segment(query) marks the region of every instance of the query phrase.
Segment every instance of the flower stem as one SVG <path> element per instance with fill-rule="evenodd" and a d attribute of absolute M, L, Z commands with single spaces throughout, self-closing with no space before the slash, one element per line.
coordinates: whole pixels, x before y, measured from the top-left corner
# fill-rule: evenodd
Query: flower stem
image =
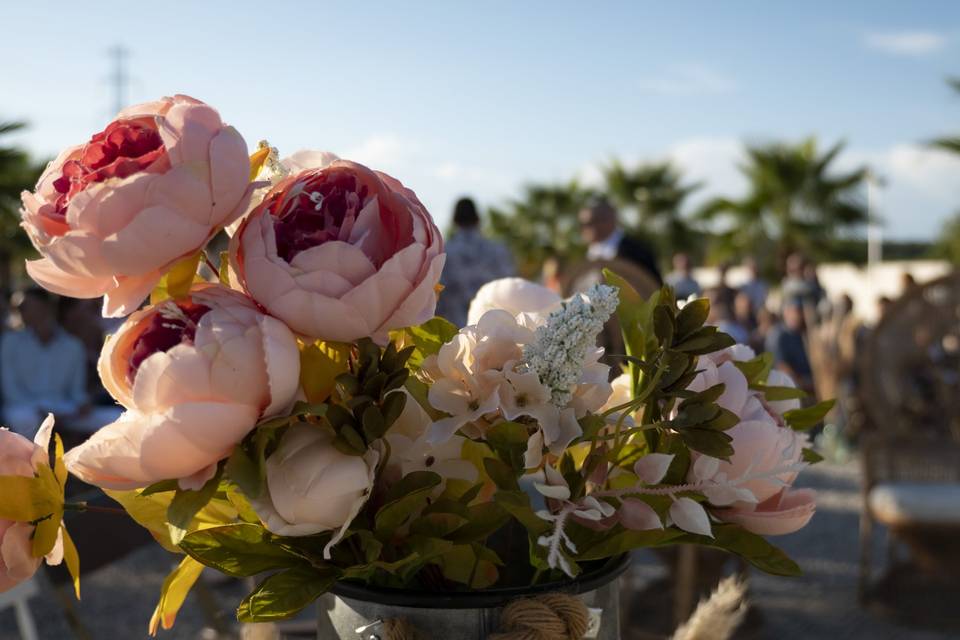
<path fill-rule="evenodd" d="M 64 503 L 64 511 L 76 511 L 81 512 L 106 513 L 118 515 L 126 515 L 126 511 L 121 508 L 113 507 L 106 507 L 91 505 L 85 502 L 78 502 L 74 503 Z"/>

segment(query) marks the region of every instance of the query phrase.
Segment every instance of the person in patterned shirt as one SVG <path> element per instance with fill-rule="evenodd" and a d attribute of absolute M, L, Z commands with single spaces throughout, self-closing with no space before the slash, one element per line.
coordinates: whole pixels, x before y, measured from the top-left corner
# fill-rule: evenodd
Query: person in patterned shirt
<path fill-rule="evenodd" d="M 515 272 L 513 257 L 505 246 L 483 236 L 479 228 L 480 220 L 475 204 L 471 198 L 461 198 L 455 205 L 453 220 L 455 231 L 446 244 L 446 261 L 440 281 L 443 288 L 438 300 L 437 313 L 459 327 L 466 325 L 469 303 L 483 284 L 496 279 L 513 276 Z"/>

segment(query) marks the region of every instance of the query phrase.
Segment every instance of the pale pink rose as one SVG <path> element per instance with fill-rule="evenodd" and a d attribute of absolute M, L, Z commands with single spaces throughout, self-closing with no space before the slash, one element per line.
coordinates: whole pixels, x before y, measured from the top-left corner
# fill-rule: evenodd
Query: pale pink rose
<path fill-rule="evenodd" d="M 30 578 L 37 570 L 42 559 L 33 557 L 32 552 L 32 541 L 35 525 L 25 522 L 16 522 L 0 518 L 0 593 L 10 589 L 19 583 Z M 51 414 L 43 423 L 32 442 L 22 436 L 0 427 L 0 476 L 14 476 L 33 477 L 37 468 L 41 465 L 49 465 L 48 448 L 54 421 Z M 54 548 L 46 557 L 48 564 L 58 564 L 62 561 L 63 545 L 60 537 Z"/>
<path fill-rule="evenodd" d="M 521 278 L 511 277 L 492 281 L 484 285 L 478 290 L 470 304 L 469 308 L 467 324 L 472 325 L 477 323 L 486 312 L 495 309 L 505 310 L 515 316 L 522 325 L 530 327 L 543 323 L 550 312 L 559 308 L 562 301 L 561 297 L 550 289 Z"/>
<path fill-rule="evenodd" d="M 141 487 L 163 479 L 179 479 L 182 487 L 196 488 L 212 475 L 216 465 L 252 429 L 260 418 L 278 414 L 288 409 L 299 387 L 299 353 L 295 336 L 281 321 L 261 313 L 247 297 L 220 285 L 196 285 L 188 298 L 175 302 L 170 300 L 134 313 L 105 344 L 98 367 L 105 387 L 127 411 L 115 422 L 96 432 L 90 439 L 65 455 L 69 470 L 84 481 L 114 490 Z"/>
<path fill-rule="evenodd" d="M 266 460 L 267 491 L 259 498 L 252 500 L 252 504 L 268 530 L 282 536 L 304 536 L 326 531 L 334 531 L 334 535 L 324 549 L 324 557 L 329 559 L 331 548 L 341 539 L 350 523 L 362 508 L 373 489 L 377 464 L 382 454 L 377 447 L 369 448 L 363 456 L 349 455 L 338 450 L 333 443 L 335 435 L 331 429 L 307 423 L 296 423 L 287 430 L 276 449 Z"/>
<path fill-rule="evenodd" d="M 79 298 L 105 297 L 104 316 L 124 316 L 135 310 L 172 263 L 199 250 L 221 228 L 243 212 L 249 195 L 249 161 L 245 141 L 235 129 L 224 125 L 215 109 L 190 97 L 179 95 L 125 109 L 101 132 L 94 135 L 88 143 L 69 148 L 50 163 L 38 181 L 35 191 L 22 193 L 23 225 L 43 259 L 27 262 L 27 270 L 33 281 L 58 294 Z"/>
<path fill-rule="evenodd" d="M 385 343 L 389 330 L 423 323 L 434 315 L 437 297 L 436 289 L 444 261 L 442 238 L 431 217 L 414 193 L 390 176 L 326 153 L 299 153 L 285 164 L 301 169 L 273 186 L 239 226 L 230 243 L 230 261 L 237 283 L 265 309 L 302 335 L 333 341 L 349 342 L 368 336 Z"/>

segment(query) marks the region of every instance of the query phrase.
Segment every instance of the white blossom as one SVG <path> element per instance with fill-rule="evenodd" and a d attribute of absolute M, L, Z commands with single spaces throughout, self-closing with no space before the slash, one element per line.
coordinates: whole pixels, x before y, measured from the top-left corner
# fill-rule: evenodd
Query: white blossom
<path fill-rule="evenodd" d="M 525 346 L 523 352 L 525 364 L 538 375 L 542 383 L 551 390 L 551 403 L 558 407 L 565 407 L 570 403 L 576 386 L 581 378 L 589 350 L 595 349 L 597 335 L 618 305 L 617 289 L 599 283 L 583 294 L 575 296 L 559 309 L 550 314 L 545 325 L 537 328 L 533 342 Z"/>

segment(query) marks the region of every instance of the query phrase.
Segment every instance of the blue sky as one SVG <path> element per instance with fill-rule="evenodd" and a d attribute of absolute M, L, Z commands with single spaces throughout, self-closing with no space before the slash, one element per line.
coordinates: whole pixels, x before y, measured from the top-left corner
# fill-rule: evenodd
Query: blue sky
<path fill-rule="evenodd" d="M 889 181 L 879 200 L 888 238 L 932 238 L 944 217 L 960 208 L 960 161 L 925 148 L 921 143 L 940 133 L 960 132 L 960 95 L 950 93 L 943 79 L 960 73 L 960 2 L 685 2 L 503 2 L 331 3 L 257 2 L 66 3 L 37 1 L 6 5 L 0 49 L 0 119 L 24 118 L 32 124 L 20 142 L 41 155 L 86 139 L 113 115 L 107 50 L 118 42 L 130 50 L 128 103 L 178 92 L 191 94 L 216 106 L 253 146 L 263 137 L 286 153 L 304 147 L 327 149 L 392 173 L 415 189 L 443 225 L 456 196 L 470 192 L 483 204 L 502 202 L 531 180 L 596 180 L 598 166 L 616 156 L 631 162 L 671 157 L 695 179 L 708 183 L 699 196 L 738 194 L 744 186 L 735 168 L 742 142 L 818 135 L 824 144 L 846 139 L 845 165 L 867 162 Z"/>

